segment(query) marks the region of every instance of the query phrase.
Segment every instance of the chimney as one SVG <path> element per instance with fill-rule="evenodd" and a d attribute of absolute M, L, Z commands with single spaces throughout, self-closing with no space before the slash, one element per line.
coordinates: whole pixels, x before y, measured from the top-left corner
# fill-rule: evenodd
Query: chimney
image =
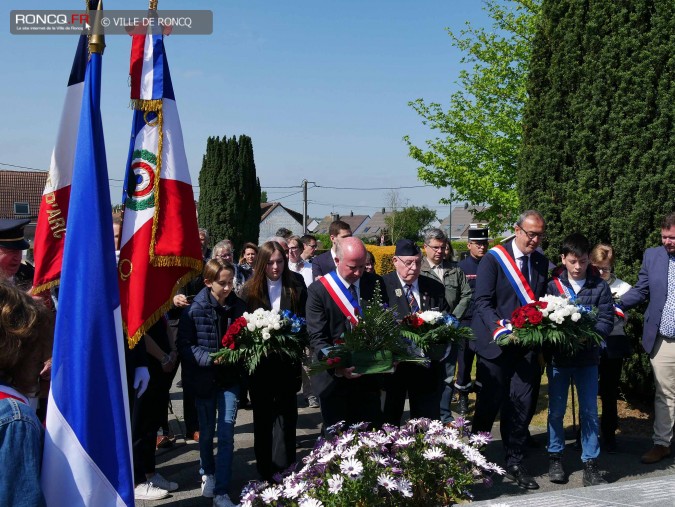
<path fill-rule="evenodd" d="M 331 213 L 332 221 L 336 221 L 340 220 L 340 215 L 336 213 Z"/>
<path fill-rule="evenodd" d="M 382 211 L 382 214 L 385 214 L 385 209 L 383 206 L 381 213 Z"/>
<path fill-rule="evenodd" d="M 354 215 L 353 211 L 350 211 L 350 217 L 353 217 Z"/>

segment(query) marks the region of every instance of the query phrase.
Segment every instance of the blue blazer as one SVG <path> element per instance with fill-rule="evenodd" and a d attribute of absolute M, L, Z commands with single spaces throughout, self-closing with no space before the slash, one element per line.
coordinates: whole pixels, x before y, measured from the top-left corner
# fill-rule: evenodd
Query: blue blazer
<path fill-rule="evenodd" d="M 623 309 L 630 309 L 645 301 L 649 301 L 644 317 L 644 323 L 642 345 L 645 351 L 650 355 L 654 346 L 659 329 L 663 309 L 667 298 L 668 271 L 669 255 L 663 246 L 648 248 L 644 254 L 641 268 L 638 275 L 638 282 L 622 297 Z"/>
<path fill-rule="evenodd" d="M 471 326 L 476 339 L 469 342 L 471 348 L 481 356 L 487 359 L 493 359 L 499 356 L 503 350 L 493 342 L 493 332 L 497 329 L 499 319 L 510 319 L 514 310 L 522 306 L 518 297 L 497 260 L 492 254 L 486 254 L 478 265 L 474 297 L 475 303 Z M 536 251 L 530 255 L 530 269 L 531 287 L 537 299 L 546 294 L 548 269 L 548 259 L 542 254 Z M 504 245 L 509 254 L 513 256 L 512 240 Z"/>
<path fill-rule="evenodd" d="M 336 266 L 332 256 L 331 249 L 313 258 L 311 262 L 313 279 L 315 279 L 319 276 L 323 276 L 335 270 Z"/>

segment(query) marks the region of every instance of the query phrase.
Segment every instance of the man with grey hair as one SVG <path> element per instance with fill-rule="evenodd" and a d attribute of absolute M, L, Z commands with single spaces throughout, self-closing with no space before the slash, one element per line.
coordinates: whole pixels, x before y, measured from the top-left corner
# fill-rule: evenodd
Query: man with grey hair
<path fill-rule="evenodd" d="M 500 413 L 500 429 L 506 456 L 506 477 L 516 482 L 521 488 L 538 489 L 538 484 L 523 466 L 524 450 L 528 435 L 528 427 L 531 420 L 540 382 L 541 372 L 535 351 L 525 347 L 509 345 L 499 347 L 494 340 L 511 332 L 510 324 L 505 322 L 517 308 L 537 300 L 546 293 L 548 276 L 548 259 L 537 250 L 545 237 L 546 225 L 539 211 L 529 210 L 522 213 L 515 226 L 515 235 L 513 239 L 488 251 L 478 266 L 476 282 L 474 313 L 471 326 L 476 337 L 469 344 L 478 354 L 477 381 L 482 386 L 478 395 L 472 427 L 472 432 L 491 432 L 495 417 Z"/>
<path fill-rule="evenodd" d="M 455 262 L 444 259 L 445 248 L 448 240 L 444 232 L 437 228 L 432 228 L 425 233 L 424 242 L 424 248 L 425 256 L 423 257 L 420 274 L 443 284 L 445 289 L 445 298 L 450 311 L 457 319 L 461 319 L 468 308 L 471 300 L 472 292 L 465 275 Z M 442 422 L 447 423 L 453 420 L 450 407 L 452 397 L 458 347 L 453 345 L 449 354 L 444 361 L 445 376 L 440 409 Z"/>

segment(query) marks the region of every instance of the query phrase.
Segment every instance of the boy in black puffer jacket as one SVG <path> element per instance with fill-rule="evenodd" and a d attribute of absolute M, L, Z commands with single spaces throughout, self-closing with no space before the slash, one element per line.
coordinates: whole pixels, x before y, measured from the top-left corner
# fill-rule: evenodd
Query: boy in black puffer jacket
<path fill-rule="evenodd" d="M 228 496 L 234 448 L 234 432 L 241 378 L 239 367 L 232 365 L 214 364 L 210 354 L 220 350 L 222 338 L 230 325 L 246 311 L 245 303 L 233 292 L 235 271 L 232 264 L 217 257 L 207 262 L 203 274 L 205 288 L 199 292 L 188 309 L 181 314 L 178 331 L 178 347 L 185 371 L 184 382 L 195 395 L 200 435 L 200 459 L 203 472 L 202 481 L 202 496 L 214 499 L 214 507 L 229 507 L 234 505 Z M 216 426 L 216 416 L 218 421 L 218 458 L 214 461 L 213 442 Z"/>
<path fill-rule="evenodd" d="M 600 350 L 599 346 L 591 345 L 571 356 L 563 353 L 559 350 L 549 350 L 547 370 L 549 386 L 549 405 L 548 422 L 549 444 L 549 479 L 553 482 L 566 482 L 561 460 L 565 442 L 563 420 L 567 403 L 569 386 L 571 381 L 575 383 L 579 401 L 582 449 L 582 460 L 584 464 L 583 484 L 586 486 L 607 483 L 600 474 L 596 461 L 599 454 L 599 422 L 597 406 L 598 384 L 598 369 Z M 593 307 L 597 309 L 597 319 L 595 330 L 603 339 L 613 330 L 613 300 L 609 286 L 590 265 L 589 256 L 591 250 L 589 240 L 578 232 L 565 238 L 561 252 L 562 268 L 555 271 L 546 293 L 557 296 L 570 297 L 578 305 Z"/>

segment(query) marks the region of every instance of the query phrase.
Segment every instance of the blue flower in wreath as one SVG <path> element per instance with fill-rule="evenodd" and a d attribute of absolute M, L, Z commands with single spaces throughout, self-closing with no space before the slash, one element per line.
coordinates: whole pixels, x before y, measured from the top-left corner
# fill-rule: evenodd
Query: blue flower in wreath
<path fill-rule="evenodd" d="M 460 323 L 458 319 L 452 315 L 450 314 L 445 314 L 443 318 L 446 326 L 451 326 L 457 328 L 459 327 Z"/>

